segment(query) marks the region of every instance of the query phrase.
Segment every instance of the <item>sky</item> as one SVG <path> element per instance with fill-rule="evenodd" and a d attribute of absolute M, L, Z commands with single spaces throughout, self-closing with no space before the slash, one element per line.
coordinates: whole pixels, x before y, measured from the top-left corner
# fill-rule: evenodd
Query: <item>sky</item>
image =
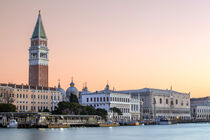
<path fill-rule="evenodd" d="M 0 82 L 5 83 L 28 84 L 29 57 L 28 50 L 30 46 L 30 39 L 35 26 L 39 10 L 41 10 L 41 14 L 46 34 L 48 39 L 49 57 L 49 86 L 58 86 L 58 79 L 61 79 L 61 87 L 67 89 L 73 75 L 75 86 L 81 91 L 84 82 L 87 82 L 89 91 L 103 90 L 108 80 L 111 88 L 115 87 L 115 90 L 122 90 L 148 88 L 169 89 L 171 85 L 173 90 L 185 93 L 191 93 L 191 97 L 210 96 L 210 18 L 210 0 L 176 0 L 174 1 L 164 0 L 64 0 L 0 0 Z"/>

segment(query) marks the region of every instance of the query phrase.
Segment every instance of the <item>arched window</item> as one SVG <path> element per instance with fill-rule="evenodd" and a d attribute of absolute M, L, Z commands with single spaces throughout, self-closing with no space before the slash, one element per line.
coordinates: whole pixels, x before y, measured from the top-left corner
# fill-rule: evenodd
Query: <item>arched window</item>
<path fill-rule="evenodd" d="M 160 104 L 162 104 L 162 98 L 160 98 Z"/>
<path fill-rule="evenodd" d="M 168 99 L 166 99 L 166 104 L 168 104 Z"/>
<path fill-rule="evenodd" d="M 178 100 L 176 98 L 176 104 L 178 104 Z"/>

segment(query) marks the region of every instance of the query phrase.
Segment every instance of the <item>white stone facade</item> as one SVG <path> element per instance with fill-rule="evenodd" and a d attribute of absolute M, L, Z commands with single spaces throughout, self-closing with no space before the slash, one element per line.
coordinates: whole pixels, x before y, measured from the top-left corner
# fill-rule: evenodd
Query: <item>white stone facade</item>
<path fill-rule="evenodd" d="M 109 120 L 122 121 L 139 120 L 140 112 L 140 100 L 131 98 L 131 95 L 108 90 L 104 90 L 102 91 L 90 93 L 84 93 L 80 95 L 80 100 L 82 105 L 91 106 L 95 107 L 97 110 L 97 108 L 101 108 L 107 110 L 108 114 L 108 118 Z M 109 109 L 114 107 L 119 108 L 121 111 L 123 115 L 117 115 L 116 113 L 112 114 L 114 113 Z"/>
<path fill-rule="evenodd" d="M 197 106 L 191 106 L 191 118 L 195 120 L 210 120 L 210 106 L 199 106 L 195 105 Z"/>
<path fill-rule="evenodd" d="M 143 102 L 143 118 L 146 119 L 162 118 L 173 119 L 190 119 L 190 94 L 188 93 L 181 93 L 171 90 L 162 90 L 158 89 L 144 88 L 145 89 L 133 90 L 123 91 L 119 91 L 127 94 L 131 94 L 133 96 L 140 96 L 140 97 Z"/>
<path fill-rule="evenodd" d="M 204 97 L 202 98 L 191 98 L 191 115 L 192 119 L 197 120 L 210 120 L 210 97 Z"/>

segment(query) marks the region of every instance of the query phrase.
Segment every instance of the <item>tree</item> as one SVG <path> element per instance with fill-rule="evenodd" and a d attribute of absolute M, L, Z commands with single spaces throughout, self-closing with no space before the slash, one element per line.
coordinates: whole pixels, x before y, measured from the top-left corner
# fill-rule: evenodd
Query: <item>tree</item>
<path fill-rule="evenodd" d="M 90 106 L 85 106 L 85 110 L 87 111 L 87 115 L 95 115 L 96 113 L 96 109 L 94 107 Z"/>
<path fill-rule="evenodd" d="M 120 109 L 116 107 L 113 107 L 109 109 L 114 113 L 112 114 L 117 113 L 118 115 L 122 115 L 122 113 Z"/>
<path fill-rule="evenodd" d="M 84 111 L 84 107 L 81 105 L 77 103 L 71 102 L 59 102 L 57 107 L 54 109 L 56 110 L 51 113 L 56 114 L 71 115 L 80 115 L 82 111 L 83 113 Z"/>
<path fill-rule="evenodd" d="M 13 103 L 14 101 L 14 95 L 13 90 L 9 87 L 7 87 L 0 90 L 0 103 Z"/>
<path fill-rule="evenodd" d="M 78 103 L 72 102 L 59 102 L 58 105 L 52 113 L 54 114 L 71 115 L 96 115 L 100 116 L 104 119 L 106 119 L 107 114 L 108 114 L 106 110 L 104 109 L 95 109 L 94 107 L 90 106 L 83 106 Z"/>
<path fill-rule="evenodd" d="M 48 108 L 47 110 L 46 108 L 41 112 L 50 112 Z"/>
<path fill-rule="evenodd" d="M 118 115 L 122 115 L 122 113 L 120 109 L 115 107 L 113 107 L 109 109 L 113 112 L 113 116 L 112 119 L 114 119 L 114 114 L 117 113 Z"/>
<path fill-rule="evenodd" d="M 0 112 L 16 112 L 16 106 L 12 104 L 6 103 L 0 103 Z"/>
<path fill-rule="evenodd" d="M 104 119 L 106 120 L 107 118 L 108 113 L 107 112 L 105 109 L 98 108 L 97 110 L 96 108 L 96 115 L 100 116 Z"/>
<path fill-rule="evenodd" d="M 71 94 L 69 100 L 70 102 L 75 103 L 79 103 L 78 100 L 77 96 L 73 94 Z"/>

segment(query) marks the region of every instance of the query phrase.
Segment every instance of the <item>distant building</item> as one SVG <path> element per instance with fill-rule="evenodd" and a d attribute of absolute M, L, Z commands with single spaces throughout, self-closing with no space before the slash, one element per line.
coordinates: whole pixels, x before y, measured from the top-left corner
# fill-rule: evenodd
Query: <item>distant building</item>
<path fill-rule="evenodd" d="M 38 17 L 32 36 L 31 39 L 31 45 L 29 49 L 29 85 L 31 86 L 44 87 L 48 87 L 48 56 L 49 50 L 47 46 L 47 38 L 42 21 L 40 11 Z"/>
<path fill-rule="evenodd" d="M 174 119 L 190 119 L 190 93 L 182 93 L 171 90 L 173 89 L 167 90 L 156 89 L 148 88 L 143 88 L 145 89 L 121 91 L 118 92 L 123 93 L 130 94 L 132 98 L 133 96 L 140 97 L 142 101 L 143 117 L 145 119 L 159 118 Z"/>
<path fill-rule="evenodd" d="M 12 100 L 11 104 L 12 103 L 15 105 L 18 112 L 33 112 L 44 111 L 42 110 L 47 109 L 50 111 L 54 110 L 57 105 L 61 100 L 62 102 L 62 96 L 61 92 L 56 89 L 58 88 L 42 87 L 34 87 L 26 85 L 5 84 L 4 84 L 0 84 L 0 98 L 0 102 L 7 103 L 7 100 L 1 100 L 2 99 L 9 99 L 4 97 L 10 97 L 10 100 Z M 10 90 L 9 91 L 9 92 L 6 91 Z"/>
<path fill-rule="evenodd" d="M 82 90 L 84 91 L 80 93 L 80 103 L 83 105 L 88 106 L 92 106 L 97 109 L 97 108 L 101 108 L 107 110 L 108 114 L 108 119 L 116 120 L 118 121 L 122 121 L 139 120 L 140 118 L 140 99 L 136 98 L 131 98 L 133 97 L 129 94 L 126 94 L 115 91 L 109 89 L 109 85 L 107 84 L 105 89 L 101 91 L 91 92 L 87 92 L 87 86 Z M 122 115 L 117 115 L 116 113 L 112 114 L 114 113 L 110 109 L 114 107 L 121 109 Z"/>
<path fill-rule="evenodd" d="M 192 119 L 199 120 L 210 120 L 210 97 L 203 97 L 201 98 L 191 98 L 191 115 Z"/>

